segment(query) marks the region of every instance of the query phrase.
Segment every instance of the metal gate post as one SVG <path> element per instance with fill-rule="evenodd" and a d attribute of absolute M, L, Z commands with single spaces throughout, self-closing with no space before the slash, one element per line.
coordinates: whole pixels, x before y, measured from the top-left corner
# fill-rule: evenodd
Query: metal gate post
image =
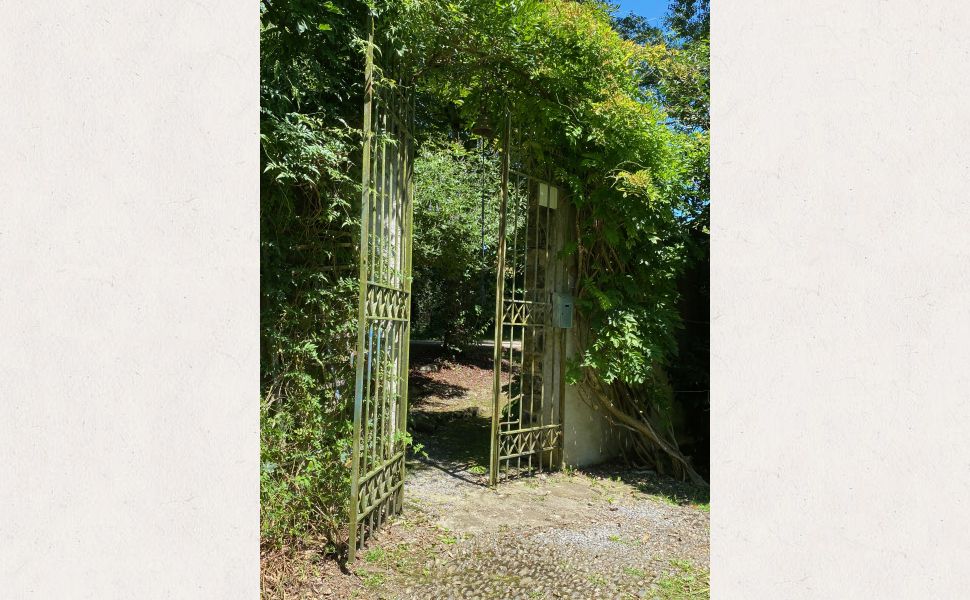
<path fill-rule="evenodd" d="M 491 438 L 490 471 L 490 486 L 496 485 L 497 481 L 499 462 L 499 423 L 501 416 L 501 367 L 503 342 L 502 338 L 505 272 L 506 232 L 509 172 L 510 116 L 507 116 L 502 142 L 501 185 L 500 216 L 497 247 L 496 292 L 495 327 L 494 341 L 493 396 Z"/>
<path fill-rule="evenodd" d="M 362 175 L 361 224 L 361 237 L 359 259 L 360 268 L 359 275 L 360 284 L 358 304 L 358 335 L 356 357 L 356 373 L 354 407 L 354 431 L 352 449 L 351 483 L 348 562 L 355 561 L 357 542 L 357 523 L 358 511 L 361 428 L 363 397 L 364 358 L 363 351 L 365 340 L 367 278 L 369 253 L 367 247 L 369 236 L 370 178 L 372 127 L 374 20 L 371 16 L 367 42 L 365 76 L 363 130 Z"/>

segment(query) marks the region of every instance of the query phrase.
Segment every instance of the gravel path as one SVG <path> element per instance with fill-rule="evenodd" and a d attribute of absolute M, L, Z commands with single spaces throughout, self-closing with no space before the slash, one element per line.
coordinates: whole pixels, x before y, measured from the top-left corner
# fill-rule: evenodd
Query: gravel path
<path fill-rule="evenodd" d="M 588 473 L 558 474 L 508 483 L 493 491 L 434 469 L 417 470 L 410 479 L 408 491 L 415 510 L 424 512 L 429 523 L 452 536 L 454 544 L 424 564 L 418 576 L 405 574 L 393 581 L 398 591 L 383 591 L 382 597 L 403 598 L 617 598 L 659 597 L 682 598 L 707 597 L 706 574 L 708 570 L 709 516 L 703 509 L 688 505 L 684 506 L 641 491 L 642 482 L 651 480 L 650 474 L 621 473 L 619 481 Z"/>
<path fill-rule="evenodd" d="M 432 357 L 412 357 L 412 417 L 415 440 L 424 445 L 425 456 L 409 460 L 404 512 L 375 535 L 344 573 L 332 568 L 316 584 L 312 598 L 428 599 L 659 598 L 671 600 L 709 598 L 709 511 L 705 492 L 650 472 L 611 467 L 539 475 L 502 483 L 495 489 L 488 488 L 485 461 L 488 453 L 490 364 L 484 354 L 480 360 L 456 366 Z"/>

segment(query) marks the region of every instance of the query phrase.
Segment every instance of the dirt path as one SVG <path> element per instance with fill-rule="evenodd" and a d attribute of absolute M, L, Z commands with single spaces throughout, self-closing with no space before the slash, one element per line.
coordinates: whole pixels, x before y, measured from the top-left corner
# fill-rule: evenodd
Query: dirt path
<path fill-rule="evenodd" d="M 405 599 L 470 598 L 708 598 L 709 518 L 707 501 L 693 488 L 648 472 L 605 467 L 597 469 L 546 474 L 501 484 L 496 490 L 486 487 L 491 376 L 490 349 L 479 349 L 455 364 L 443 361 L 433 347 L 412 348 L 411 417 L 416 442 L 423 444 L 426 455 L 410 460 L 404 513 L 371 540 L 345 574 L 331 565 L 325 569 L 305 598 L 398 598 Z"/>

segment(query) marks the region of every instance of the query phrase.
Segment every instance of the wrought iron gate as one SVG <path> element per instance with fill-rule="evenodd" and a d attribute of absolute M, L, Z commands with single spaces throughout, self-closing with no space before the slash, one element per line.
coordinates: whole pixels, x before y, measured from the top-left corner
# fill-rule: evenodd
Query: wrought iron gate
<path fill-rule="evenodd" d="M 391 516 L 401 512 L 405 471 L 408 357 L 410 329 L 412 205 L 413 201 L 413 154 L 410 127 L 413 120 L 413 108 L 410 97 L 397 72 L 396 53 L 388 51 L 382 61 L 381 48 L 390 49 L 390 42 L 376 41 L 372 21 L 366 60 L 364 109 L 360 257 L 359 306 L 350 505 L 349 560 L 353 561 L 360 545 Z"/>
<path fill-rule="evenodd" d="M 559 189 L 524 173 L 526 167 L 512 156 L 511 132 L 507 123 L 503 141 L 502 176 L 496 286 L 493 399 L 490 468 L 490 484 L 495 485 L 499 480 L 558 467 L 562 465 L 564 394 L 563 376 L 565 341 L 563 330 L 553 325 L 552 311 L 555 292 L 568 288 L 565 269 L 558 255 L 563 245 L 565 220 L 562 215 Z"/>

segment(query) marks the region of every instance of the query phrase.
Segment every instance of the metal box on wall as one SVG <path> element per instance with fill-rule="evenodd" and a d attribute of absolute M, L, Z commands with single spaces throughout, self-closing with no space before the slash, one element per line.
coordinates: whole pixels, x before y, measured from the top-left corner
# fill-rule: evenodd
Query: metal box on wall
<path fill-rule="evenodd" d="M 553 326 L 562 329 L 572 329 L 573 315 L 574 308 L 572 295 L 567 293 L 553 293 L 553 311 L 552 318 Z"/>

